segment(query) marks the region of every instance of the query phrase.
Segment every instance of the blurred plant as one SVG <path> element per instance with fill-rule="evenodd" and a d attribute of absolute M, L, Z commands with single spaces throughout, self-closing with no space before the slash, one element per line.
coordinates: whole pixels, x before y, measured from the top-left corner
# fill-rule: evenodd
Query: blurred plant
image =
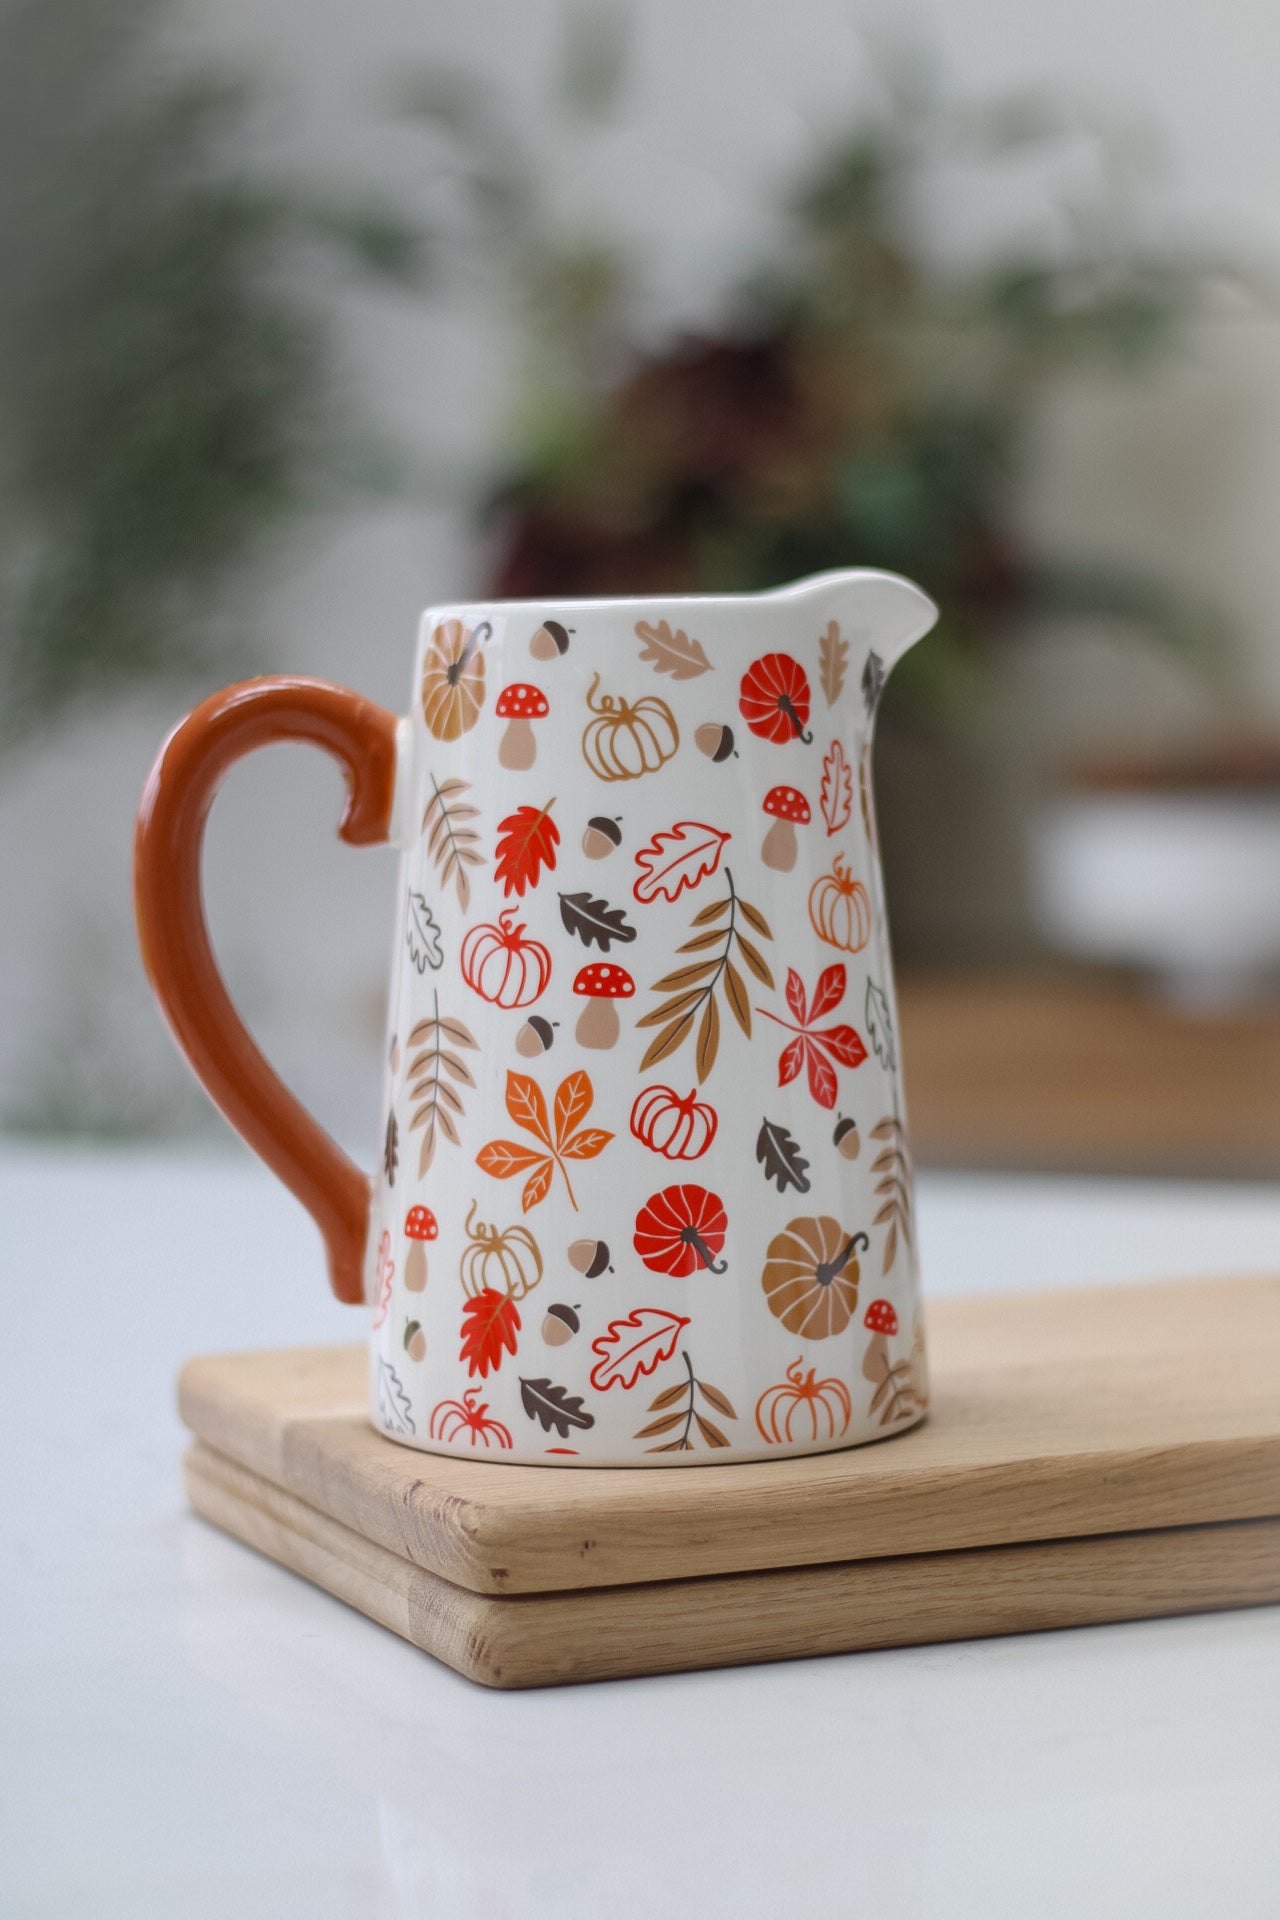
<path fill-rule="evenodd" d="M 949 102 L 912 61 L 888 59 L 879 92 L 785 199 L 772 251 L 729 299 L 720 328 L 648 351 L 639 347 L 633 307 L 640 278 L 621 247 L 557 221 L 543 150 L 506 132 L 522 118 L 471 82 L 423 80 L 409 104 L 450 141 L 472 212 L 470 238 L 496 265 L 530 345 L 513 470 L 493 498 L 494 590 L 512 596 L 759 589 L 816 569 L 856 562 L 901 570 L 922 581 L 946 611 L 936 635 L 910 656 L 894 686 L 920 712 L 956 709 L 989 642 L 1019 630 L 1039 611 L 1118 616 L 1186 649 L 1213 651 L 1223 638 L 1215 613 L 1137 573 L 1049 565 L 1030 553 L 1015 527 L 1020 458 L 1036 400 L 1060 371 L 1089 362 L 1135 367 L 1166 352 L 1214 277 L 1205 266 L 1143 249 L 1121 191 L 1122 146 L 1056 99 L 1014 92 L 978 108 Z M 1048 165 L 1086 142 L 1098 181 L 1087 203 L 1058 206 L 1049 238 L 992 246 L 980 260 L 945 264 L 935 242 L 949 171 Z M 570 101 L 579 127 L 609 112 L 622 74 L 615 59 L 606 85 Z"/>
<path fill-rule="evenodd" d="M 242 160 L 254 93 L 241 82 L 207 72 L 177 73 L 165 58 L 163 0 L 0 0 L 0 740 L 49 717 L 62 703 L 129 678 L 197 665 L 209 640 L 208 606 L 234 566 L 256 553 L 303 509 L 353 478 L 326 333 L 297 255 L 317 241 L 366 272 L 415 280 L 423 263 L 419 241 L 386 207 L 331 200 L 253 176 Z"/>

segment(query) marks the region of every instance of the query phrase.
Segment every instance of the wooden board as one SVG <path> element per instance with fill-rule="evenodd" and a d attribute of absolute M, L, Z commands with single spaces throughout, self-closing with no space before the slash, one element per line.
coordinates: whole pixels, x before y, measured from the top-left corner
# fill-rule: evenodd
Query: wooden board
<path fill-rule="evenodd" d="M 883 1443 L 810 1458 L 668 1471 L 505 1466 L 405 1449 L 377 1434 L 365 1419 L 365 1361 L 360 1347 L 217 1356 L 188 1362 L 178 1386 L 182 1418 L 206 1444 L 393 1555 L 469 1591 L 494 1595 L 544 1593 L 1213 1523 L 1280 1515 L 1280 1279 L 1258 1277 L 939 1302 L 928 1315 L 935 1398 L 927 1424 Z"/>
<path fill-rule="evenodd" d="M 1134 981 L 1100 971 L 1056 976 L 914 976 L 899 981 L 899 1007 L 912 1142 L 918 1164 L 1273 1178 L 1280 1176 L 1280 997 L 1223 1012 L 1180 1008 Z"/>
<path fill-rule="evenodd" d="M 382 1548 L 199 1443 L 186 1456 L 186 1486 L 195 1511 L 474 1680 L 492 1687 L 513 1688 L 610 1679 L 1219 1609 L 1280 1600 L 1280 1518 L 1169 1529 L 552 1594 L 495 1597 L 468 1592 Z"/>

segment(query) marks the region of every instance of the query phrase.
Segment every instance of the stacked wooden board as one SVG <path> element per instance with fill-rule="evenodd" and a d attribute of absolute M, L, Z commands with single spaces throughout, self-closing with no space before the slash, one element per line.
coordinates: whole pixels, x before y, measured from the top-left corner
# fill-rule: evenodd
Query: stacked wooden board
<path fill-rule="evenodd" d="M 179 1378 L 180 1413 L 196 1438 L 186 1457 L 187 1495 L 197 1512 L 475 1680 L 503 1688 L 585 1681 L 1280 1601 L 1280 1278 L 1225 1279 L 940 1302 L 929 1311 L 932 1408 L 924 1425 L 875 1445 L 801 1459 L 672 1469 L 539 1468 L 433 1455 L 387 1441 L 367 1423 L 364 1350 L 358 1346 L 200 1357 Z"/>

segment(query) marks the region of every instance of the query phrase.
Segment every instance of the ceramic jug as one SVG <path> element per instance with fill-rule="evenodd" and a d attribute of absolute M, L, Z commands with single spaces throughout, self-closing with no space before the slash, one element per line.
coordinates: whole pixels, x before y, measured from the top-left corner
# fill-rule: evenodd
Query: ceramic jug
<path fill-rule="evenodd" d="M 399 718 L 344 689 L 299 678 L 254 680 L 212 697 L 177 726 L 153 767 L 138 817 L 135 872 L 140 939 L 151 981 L 182 1049 L 220 1109 L 318 1220 L 336 1293 L 370 1314 L 370 1419 L 390 1438 L 418 1448 L 507 1463 L 676 1467 L 821 1452 L 906 1431 L 928 1402 L 895 1002 L 870 777 L 873 724 L 886 672 L 937 616 L 917 587 L 885 572 L 841 570 L 760 595 L 438 606 L 421 620 L 408 716 Z M 373 1178 L 356 1167 L 282 1086 L 241 1025 L 217 972 L 203 918 L 199 865 L 204 824 L 219 778 L 237 757 L 283 737 L 310 740 L 339 760 L 349 783 L 342 838 L 399 850 L 382 1141 Z"/>

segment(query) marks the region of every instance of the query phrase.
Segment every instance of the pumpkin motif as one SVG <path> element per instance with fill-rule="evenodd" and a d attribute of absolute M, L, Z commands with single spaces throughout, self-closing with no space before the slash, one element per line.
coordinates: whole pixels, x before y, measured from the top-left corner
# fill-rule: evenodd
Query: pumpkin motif
<path fill-rule="evenodd" d="M 464 1291 L 473 1299 L 488 1289 L 519 1302 L 543 1277 L 543 1263 L 539 1248 L 528 1230 L 519 1224 L 502 1231 L 492 1224 L 474 1219 L 478 1203 L 473 1199 L 465 1221 L 468 1243 L 461 1258 L 461 1278 Z"/>
<path fill-rule="evenodd" d="M 488 1404 L 478 1400 L 478 1387 L 464 1389 L 462 1400 L 441 1401 L 433 1410 L 429 1421 L 428 1434 L 431 1439 L 451 1444 L 465 1437 L 472 1448 L 496 1446 L 500 1450 L 510 1450 L 513 1446 L 512 1434 L 504 1424 L 488 1417 Z"/>
<path fill-rule="evenodd" d="M 657 696 L 647 695 L 633 703 L 606 693 L 596 697 L 601 675 L 595 674 L 586 698 L 591 717 L 582 735 L 582 751 L 588 767 L 601 779 L 609 782 L 635 779 L 659 769 L 676 753 L 679 745 L 679 730 L 670 706 Z"/>
<path fill-rule="evenodd" d="M 841 855 L 836 853 L 832 871 L 821 876 L 811 888 L 808 903 L 809 920 L 814 930 L 824 942 L 851 954 L 857 954 L 868 944 L 872 929 L 871 905 L 865 886 L 853 877 Z"/>
<path fill-rule="evenodd" d="M 644 1090 L 638 1095 L 631 1110 L 630 1127 L 633 1135 L 645 1145 L 669 1160 L 693 1160 L 705 1153 L 716 1136 L 718 1117 L 710 1105 L 697 1100 L 695 1089 L 682 1099 L 669 1086 L 657 1085 Z"/>
<path fill-rule="evenodd" d="M 849 1234 L 834 1217 L 820 1216 L 795 1218 L 768 1245 L 761 1282 L 770 1310 L 790 1332 L 806 1339 L 821 1339 L 844 1331 L 856 1309 L 860 1268 L 855 1254 L 869 1245 L 866 1233 Z"/>
<path fill-rule="evenodd" d="M 739 709 L 750 730 L 759 737 L 780 744 L 797 739 L 806 744 L 812 743 L 813 735 L 807 728 L 811 698 L 809 682 L 803 669 L 795 659 L 786 654 L 770 653 L 755 661 L 743 676 L 740 685 Z"/>
<path fill-rule="evenodd" d="M 521 1008 L 536 1001 L 549 983 L 552 965 L 550 953 L 544 944 L 525 936 L 524 924 L 514 924 L 514 907 L 500 912 L 498 923 L 483 923 L 469 930 L 461 945 L 460 964 L 464 980 L 483 1000 L 505 1009 Z"/>
<path fill-rule="evenodd" d="M 767 1444 L 784 1444 L 796 1440 L 805 1445 L 838 1438 L 847 1430 L 853 1409 L 848 1387 L 839 1378 L 816 1379 L 816 1368 L 805 1369 L 802 1355 L 786 1369 L 786 1380 L 767 1389 L 759 1398 L 755 1411 L 756 1425 Z"/>
<path fill-rule="evenodd" d="M 632 1245 L 649 1271 L 686 1278 L 700 1268 L 718 1274 L 726 1272 L 727 1262 L 715 1259 L 723 1247 L 727 1232 L 727 1216 L 720 1197 L 699 1185 L 685 1184 L 669 1186 L 651 1197 L 637 1214 Z"/>
<path fill-rule="evenodd" d="M 457 620 L 449 620 L 436 627 L 426 650 L 420 696 L 426 725 L 433 738 L 443 742 L 455 741 L 475 726 L 485 699 L 485 666 L 482 646 L 492 630 L 487 620 L 470 630 Z"/>

